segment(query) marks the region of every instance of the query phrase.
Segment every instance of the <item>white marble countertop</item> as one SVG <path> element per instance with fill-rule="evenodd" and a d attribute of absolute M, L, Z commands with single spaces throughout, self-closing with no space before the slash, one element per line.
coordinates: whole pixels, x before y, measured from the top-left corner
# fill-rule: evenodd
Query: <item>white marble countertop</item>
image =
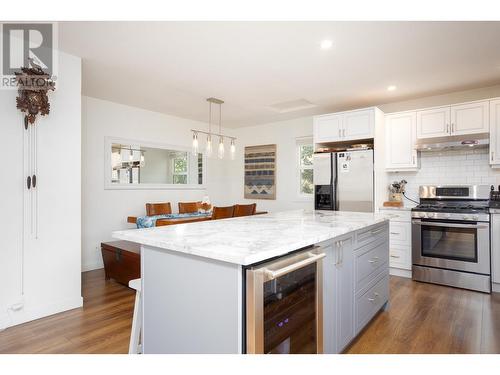
<path fill-rule="evenodd" d="M 269 214 L 212 221 L 199 222 L 143 229 L 126 230 L 113 232 L 113 237 L 146 245 L 242 265 L 247 265 L 282 255 L 295 250 L 337 237 L 344 234 L 388 220 L 390 216 L 382 214 L 328 211 L 313 211 L 295 210 Z"/>

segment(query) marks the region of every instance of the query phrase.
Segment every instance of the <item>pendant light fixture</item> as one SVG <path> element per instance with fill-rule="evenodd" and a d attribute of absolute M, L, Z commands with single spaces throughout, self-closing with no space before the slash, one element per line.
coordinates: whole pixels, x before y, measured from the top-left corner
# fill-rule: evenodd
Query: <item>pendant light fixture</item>
<path fill-rule="evenodd" d="M 199 148 L 198 133 L 205 134 L 207 135 L 206 147 L 205 148 L 205 153 L 207 157 L 211 157 L 213 152 L 212 136 L 218 137 L 218 144 L 217 155 L 219 159 L 223 159 L 225 155 L 225 149 L 224 138 L 230 139 L 230 154 L 231 160 L 234 160 L 235 150 L 235 144 L 236 138 L 234 137 L 224 136 L 222 133 L 222 104 L 225 102 L 216 98 L 211 97 L 206 100 L 209 102 L 209 111 L 208 132 L 200 130 L 196 130 L 192 129 L 193 134 L 192 151 L 194 155 L 198 155 Z M 212 112 L 212 104 L 216 104 L 219 105 L 219 132 L 214 134 L 211 130 Z"/>

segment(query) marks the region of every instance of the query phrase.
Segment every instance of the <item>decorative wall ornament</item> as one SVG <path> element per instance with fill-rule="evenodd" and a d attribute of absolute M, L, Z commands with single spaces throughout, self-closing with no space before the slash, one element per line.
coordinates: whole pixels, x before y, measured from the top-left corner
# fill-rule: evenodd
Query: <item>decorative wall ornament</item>
<path fill-rule="evenodd" d="M 252 146 L 245 147 L 245 163 L 244 196 L 245 199 L 267 199 L 272 200 L 276 199 L 276 144 L 270 144 L 272 145 Z"/>
<path fill-rule="evenodd" d="M 27 122 L 34 125 L 37 115 L 39 114 L 43 116 L 48 115 L 50 111 L 50 105 L 47 93 L 50 90 L 55 90 L 55 83 L 50 75 L 44 72 L 42 68 L 38 65 L 30 58 L 30 67 L 22 67 L 20 72 L 15 72 L 15 77 L 18 88 L 18 96 L 16 99 L 16 107 L 26 114 L 25 119 L 25 127 L 27 126 Z"/>

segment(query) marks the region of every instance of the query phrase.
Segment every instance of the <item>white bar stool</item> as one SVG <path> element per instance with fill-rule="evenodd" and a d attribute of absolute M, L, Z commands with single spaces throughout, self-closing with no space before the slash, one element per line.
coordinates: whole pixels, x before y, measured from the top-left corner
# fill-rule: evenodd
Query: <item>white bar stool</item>
<path fill-rule="evenodd" d="M 129 354 L 140 354 L 142 351 L 141 345 L 142 313 L 141 288 L 141 278 L 129 281 L 129 287 L 136 290 L 136 295 L 135 300 L 133 317 L 129 348 Z"/>

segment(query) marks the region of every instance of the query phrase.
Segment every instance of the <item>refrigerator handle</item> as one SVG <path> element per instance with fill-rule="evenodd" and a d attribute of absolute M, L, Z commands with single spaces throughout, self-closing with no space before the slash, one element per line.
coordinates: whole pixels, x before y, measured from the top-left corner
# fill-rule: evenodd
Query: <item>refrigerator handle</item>
<path fill-rule="evenodd" d="M 333 210 L 336 211 L 338 210 L 338 178 L 337 157 L 337 153 L 332 153 L 332 178 L 333 182 L 332 186 L 333 192 Z"/>

